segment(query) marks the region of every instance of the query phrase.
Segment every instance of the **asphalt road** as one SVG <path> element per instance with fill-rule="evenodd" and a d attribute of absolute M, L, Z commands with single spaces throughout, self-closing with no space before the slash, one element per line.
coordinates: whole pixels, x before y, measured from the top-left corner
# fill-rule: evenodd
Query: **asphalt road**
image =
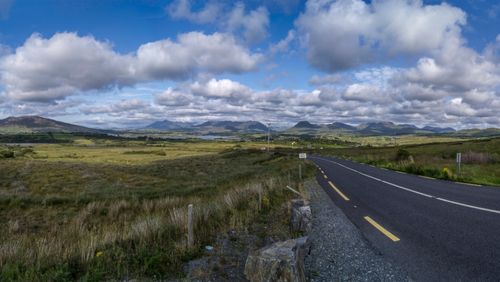
<path fill-rule="evenodd" d="M 314 156 L 307 158 L 318 165 L 317 180 L 335 203 L 360 230 L 373 247 L 393 263 L 407 271 L 412 278 L 418 281 L 500 281 L 500 188 L 460 184 L 452 182 L 425 178 L 419 176 L 400 173 L 340 159 Z"/>

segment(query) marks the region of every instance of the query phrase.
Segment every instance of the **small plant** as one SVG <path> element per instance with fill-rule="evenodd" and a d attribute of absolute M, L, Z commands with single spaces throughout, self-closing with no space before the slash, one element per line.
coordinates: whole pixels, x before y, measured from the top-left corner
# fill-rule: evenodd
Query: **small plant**
<path fill-rule="evenodd" d="M 266 195 L 262 197 L 262 205 L 265 207 L 269 207 L 270 203 L 270 200 L 268 196 Z"/>
<path fill-rule="evenodd" d="M 453 173 L 446 167 L 444 167 L 442 171 L 443 178 L 446 179 L 452 179 L 453 177 Z"/>

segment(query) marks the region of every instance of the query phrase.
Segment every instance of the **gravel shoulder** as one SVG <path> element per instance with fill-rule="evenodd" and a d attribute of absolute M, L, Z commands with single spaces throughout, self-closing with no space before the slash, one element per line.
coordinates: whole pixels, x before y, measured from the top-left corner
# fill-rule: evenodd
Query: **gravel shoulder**
<path fill-rule="evenodd" d="M 412 281 L 406 274 L 388 261 L 374 249 L 357 228 L 333 202 L 316 180 L 309 180 L 304 185 L 309 197 L 313 216 L 313 225 L 309 236 L 312 246 L 310 254 L 305 259 L 306 276 L 309 281 Z"/>

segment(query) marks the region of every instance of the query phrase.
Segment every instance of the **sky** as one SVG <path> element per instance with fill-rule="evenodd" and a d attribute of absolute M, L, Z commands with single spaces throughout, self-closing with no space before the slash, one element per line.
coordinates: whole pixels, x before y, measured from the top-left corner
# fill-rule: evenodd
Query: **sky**
<path fill-rule="evenodd" d="M 500 127 L 500 3 L 495 0 L 452 0 L 445 2 L 434 0 L 306 0 L 218 1 L 174 0 L 0 0 L 0 118 L 24 115 L 36 115 L 98 128 L 138 128 L 158 120 L 201 122 L 209 120 L 257 120 L 280 128 L 304 119 L 316 123 L 345 122 L 351 124 L 378 121 L 461 128 Z"/>

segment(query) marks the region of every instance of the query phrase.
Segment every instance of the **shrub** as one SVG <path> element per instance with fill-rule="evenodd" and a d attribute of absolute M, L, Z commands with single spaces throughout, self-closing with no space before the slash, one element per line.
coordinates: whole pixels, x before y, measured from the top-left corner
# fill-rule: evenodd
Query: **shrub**
<path fill-rule="evenodd" d="M 409 159 L 410 155 L 410 154 L 407 150 L 403 149 L 399 149 L 396 154 L 396 161 L 405 161 Z"/>
<path fill-rule="evenodd" d="M 463 154 L 462 155 L 462 161 L 463 163 L 476 164 L 486 164 L 492 162 L 492 158 L 490 154 L 484 153 L 474 152 L 470 151 Z"/>

